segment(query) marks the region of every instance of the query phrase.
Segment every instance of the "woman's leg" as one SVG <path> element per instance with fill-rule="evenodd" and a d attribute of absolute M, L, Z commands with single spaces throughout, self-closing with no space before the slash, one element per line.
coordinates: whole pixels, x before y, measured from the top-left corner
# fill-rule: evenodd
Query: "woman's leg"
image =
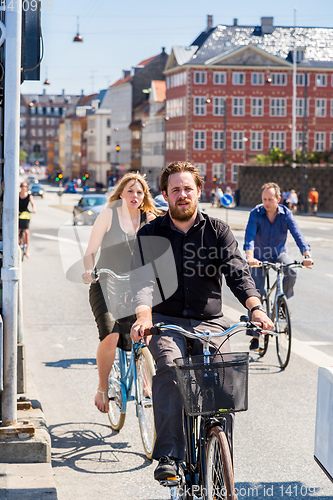
<path fill-rule="evenodd" d="M 97 392 L 95 398 L 95 404 L 101 412 L 108 412 L 109 408 L 109 403 L 107 394 L 108 388 L 108 379 L 115 357 L 119 334 L 117 332 L 113 332 L 105 337 L 103 340 L 101 340 L 98 346 L 96 358 L 98 371 L 99 382 L 98 387 L 99 391 L 106 392 L 106 394 L 102 394 L 101 392 Z"/>

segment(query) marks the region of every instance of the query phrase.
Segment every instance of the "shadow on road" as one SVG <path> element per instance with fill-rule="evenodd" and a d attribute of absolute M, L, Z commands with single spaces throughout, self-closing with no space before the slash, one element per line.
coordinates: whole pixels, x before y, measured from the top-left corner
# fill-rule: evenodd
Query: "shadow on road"
<path fill-rule="evenodd" d="M 75 365 L 96 365 L 96 359 L 94 358 L 73 358 L 71 359 L 65 359 L 53 362 L 47 362 L 43 364 L 47 367 L 58 367 L 66 369 L 71 368 Z"/>
<path fill-rule="evenodd" d="M 60 424 L 48 427 L 51 435 L 52 451 L 52 467 L 68 467 L 74 470 L 94 474 L 103 474 L 124 473 L 142 469 L 152 464 L 143 454 L 132 451 L 131 445 L 127 441 L 117 442 L 113 441 L 114 436 L 119 436 L 117 432 L 111 430 L 109 426 L 90 422 L 79 422 L 73 423 Z"/>

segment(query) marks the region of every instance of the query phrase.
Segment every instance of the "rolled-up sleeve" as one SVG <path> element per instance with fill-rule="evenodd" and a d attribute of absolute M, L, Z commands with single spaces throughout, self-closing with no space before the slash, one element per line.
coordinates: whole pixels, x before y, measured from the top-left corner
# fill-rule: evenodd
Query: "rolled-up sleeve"
<path fill-rule="evenodd" d="M 310 251 L 311 249 L 310 245 L 307 244 L 305 240 L 304 236 L 299 227 L 295 219 L 291 213 L 290 213 L 287 220 L 288 228 L 302 254 L 307 251 Z"/>
<path fill-rule="evenodd" d="M 243 249 L 246 250 L 250 250 L 254 251 L 258 220 L 257 216 L 255 212 L 251 211 L 246 229 Z"/>

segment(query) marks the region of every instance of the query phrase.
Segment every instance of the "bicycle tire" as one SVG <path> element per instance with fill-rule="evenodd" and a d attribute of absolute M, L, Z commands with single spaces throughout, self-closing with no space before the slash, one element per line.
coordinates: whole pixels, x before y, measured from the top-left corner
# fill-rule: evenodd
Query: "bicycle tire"
<path fill-rule="evenodd" d="M 259 356 L 262 357 L 267 353 L 269 342 L 269 335 L 265 335 L 262 337 L 264 337 L 261 343 L 263 343 L 263 347 L 260 347 L 259 350 Z M 268 316 L 270 317 L 269 302 L 268 304 L 267 296 L 266 292 L 265 292 L 262 298 L 262 303 L 265 310 Z M 259 342 L 259 347 L 260 345 L 260 340 Z"/>
<path fill-rule="evenodd" d="M 213 426 L 208 433 L 208 441 L 206 447 L 206 469 L 205 473 L 206 479 L 206 500 L 212 500 L 223 499 L 236 500 L 232 461 L 229 447 L 227 439 L 223 429 L 219 426 Z"/>
<path fill-rule="evenodd" d="M 276 338 L 276 345 L 277 355 L 280 366 L 281 369 L 285 369 L 289 363 L 291 352 L 291 340 L 292 334 L 290 316 L 287 300 L 285 296 L 279 296 L 277 302 L 277 313 L 275 319 L 275 324 L 276 330 L 278 334 Z"/>
<path fill-rule="evenodd" d="M 156 437 L 154 421 L 152 395 L 152 379 L 155 374 L 155 368 L 153 359 L 150 352 L 147 347 L 144 347 L 139 349 L 136 361 L 137 383 L 138 391 L 137 412 L 141 437 L 146 456 L 148 459 L 152 459 L 153 450 Z"/>
<path fill-rule="evenodd" d="M 124 424 L 126 415 L 125 409 L 124 394 L 124 390 L 123 386 L 121 382 L 121 376 L 119 366 L 119 362 L 117 356 L 110 372 L 109 381 L 108 391 L 109 403 L 109 407 L 108 416 L 112 430 L 120 431 Z"/>

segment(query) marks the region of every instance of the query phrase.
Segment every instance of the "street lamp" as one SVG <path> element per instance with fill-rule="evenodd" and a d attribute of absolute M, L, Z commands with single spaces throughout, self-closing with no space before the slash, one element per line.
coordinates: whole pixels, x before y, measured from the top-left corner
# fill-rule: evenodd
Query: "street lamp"
<path fill-rule="evenodd" d="M 79 17 L 77 17 L 77 33 L 73 40 L 73 42 L 83 42 L 83 38 L 82 35 L 79 34 Z"/>
<path fill-rule="evenodd" d="M 246 166 L 246 144 L 248 140 L 248 138 L 247 137 L 243 137 L 243 141 L 244 145 L 243 143 L 244 157 L 244 166 Z"/>

